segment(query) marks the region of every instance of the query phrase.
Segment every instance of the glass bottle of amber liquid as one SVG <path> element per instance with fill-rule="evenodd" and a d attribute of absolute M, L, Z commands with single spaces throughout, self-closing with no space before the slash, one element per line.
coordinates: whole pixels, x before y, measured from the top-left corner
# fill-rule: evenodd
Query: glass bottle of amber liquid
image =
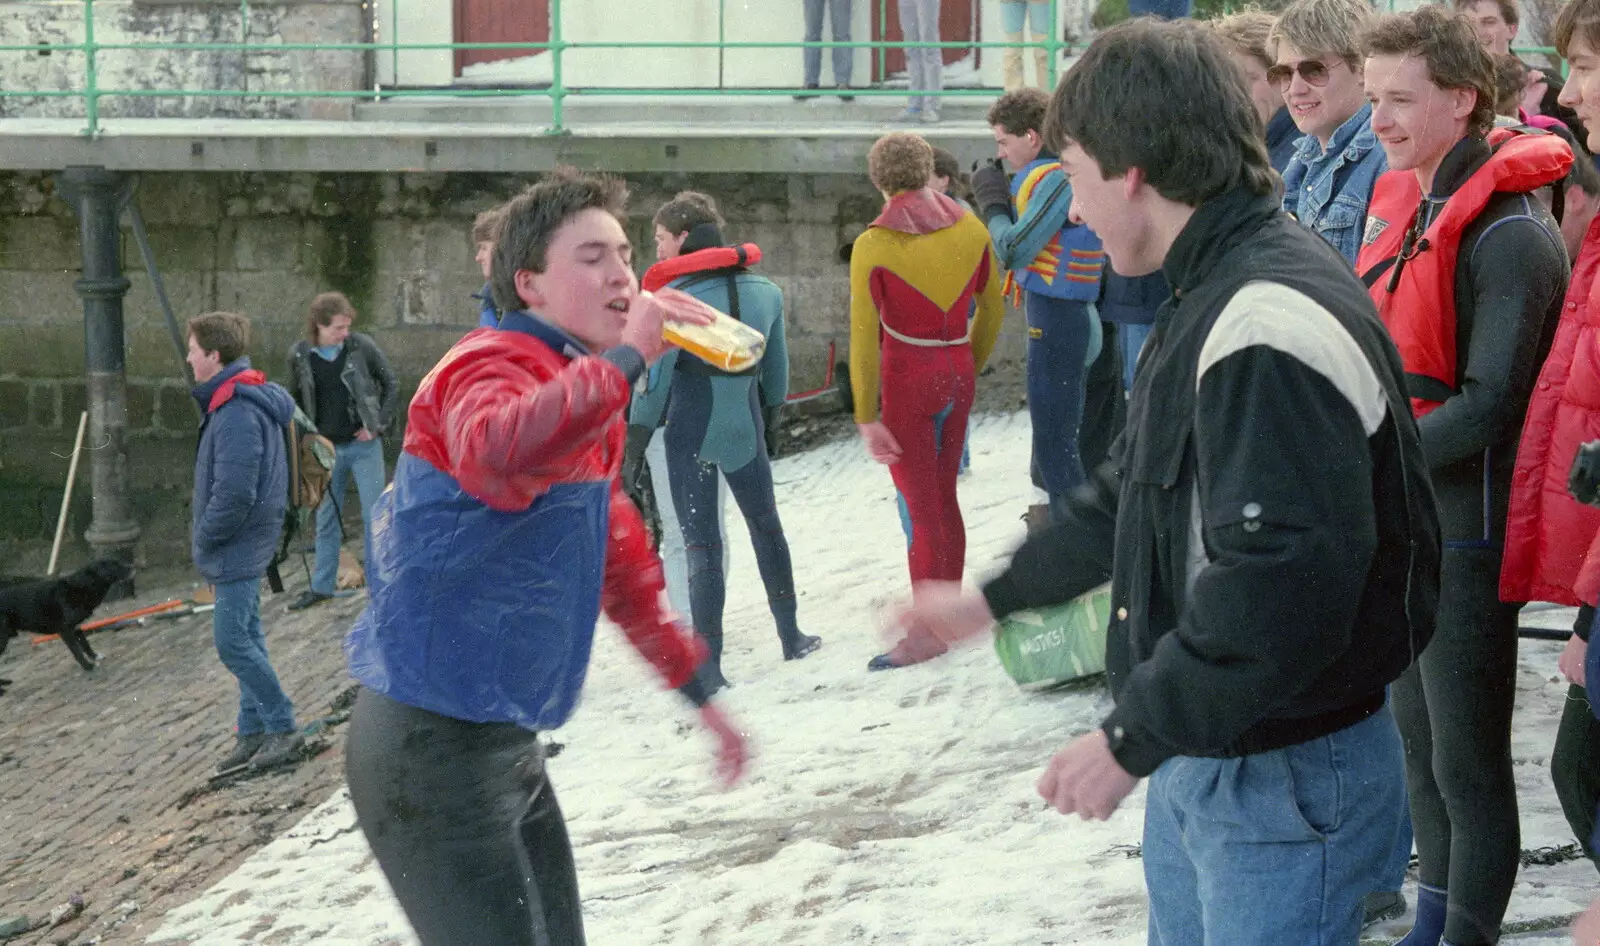
<path fill-rule="evenodd" d="M 671 297 L 657 296 L 668 308 L 668 317 L 664 322 L 664 338 L 669 342 L 723 370 L 732 373 L 742 372 L 759 362 L 764 352 L 766 340 L 761 333 L 698 299 L 675 292 Z M 681 306 L 689 309 L 692 305 L 695 310 L 712 314 L 715 319 L 709 324 L 702 325 L 673 320 L 670 313 Z"/>

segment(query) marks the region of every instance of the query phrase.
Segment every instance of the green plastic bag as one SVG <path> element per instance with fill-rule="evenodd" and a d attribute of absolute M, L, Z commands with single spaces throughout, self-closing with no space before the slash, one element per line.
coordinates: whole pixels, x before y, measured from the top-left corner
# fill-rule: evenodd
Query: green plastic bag
<path fill-rule="evenodd" d="M 995 647 L 1003 667 L 1016 683 L 1025 690 L 1042 690 L 1104 672 L 1110 607 L 1110 585 L 1103 585 L 1063 605 L 1050 608 L 1015 612 L 1000 622 L 995 638 Z"/>

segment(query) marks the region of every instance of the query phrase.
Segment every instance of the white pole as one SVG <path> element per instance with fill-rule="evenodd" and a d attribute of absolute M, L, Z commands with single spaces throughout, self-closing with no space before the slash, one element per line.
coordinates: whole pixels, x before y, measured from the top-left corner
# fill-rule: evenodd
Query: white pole
<path fill-rule="evenodd" d="M 65 491 L 60 509 L 46 577 L 52 577 L 56 573 L 61 546 L 63 541 L 65 526 L 77 469 L 85 434 L 88 415 L 86 410 L 81 415 L 69 468 Z"/>

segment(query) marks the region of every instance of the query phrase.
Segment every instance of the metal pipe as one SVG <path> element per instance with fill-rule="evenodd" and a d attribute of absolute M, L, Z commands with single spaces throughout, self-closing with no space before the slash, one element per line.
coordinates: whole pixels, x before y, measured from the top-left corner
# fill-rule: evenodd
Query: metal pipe
<path fill-rule="evenodd" d="M 130 177 L 98 166 L 69 167 L 58 176 L 58 191 L 78 214 L 82 275 L 73 285 L 83 300 L 91 456 L 92 520 L 84 537 L 99 555 L 111 555 L 131 564 L 135 544 L 141 533 L 129 501 L 129 471 L 124 441 L 127 424 L 123 298 L 131 284 L 120 268 L 120 213 L 130 194 Z M 131 578 L 112 590 L 107 601 L 130 596 L 134 591 Z"/>
<path fill-rule="evenodd" d="M 186 357 L 187 353 L 185 337 L 179 327 L 172 307 L 164 286 L 164 281 L 156 265 L 141 212 L 137 201 L 129 199 L 128 207 L 132 232 L 142 257 L 148 277 L 155 292 L 171 337 L 178 355 L 180 365 L 187 366 Z M 185 372 L 182 377 L 188 378 Z"/>

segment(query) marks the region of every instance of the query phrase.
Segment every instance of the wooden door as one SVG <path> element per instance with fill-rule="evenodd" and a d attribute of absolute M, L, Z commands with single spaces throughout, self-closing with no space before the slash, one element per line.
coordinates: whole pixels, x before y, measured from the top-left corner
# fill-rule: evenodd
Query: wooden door
<path fill-rule="evenodd" d="M 549 0 L 454 0 L 454 41 L 459 43 L 478 42 L 546 42 L 549 38 Z M 545 54 L 545 51 L 510 49 L 456 49 L 454 53 L 454 75 L 459 77 L 465 67 L 475 64 Z"/>
<path fill-rule="evenodd" d="M 940 42 L 966 41 L 980 42 L 980 27 L 979 0 L 940 0 Z M 864 0 L 871 4 L 872 38 L 877 41 L 906 42 L 900 26 L 897 0 Z M 902 47 L 873 52 L 873 77 L 880 81 L 890 75 L 906 71 L 905 51 Z M 975 57 L 974 66 L 981 63 L 981 50 L 946 46 L 942 51 L 944 64 L 957 63 L 970 54 Z"/>

